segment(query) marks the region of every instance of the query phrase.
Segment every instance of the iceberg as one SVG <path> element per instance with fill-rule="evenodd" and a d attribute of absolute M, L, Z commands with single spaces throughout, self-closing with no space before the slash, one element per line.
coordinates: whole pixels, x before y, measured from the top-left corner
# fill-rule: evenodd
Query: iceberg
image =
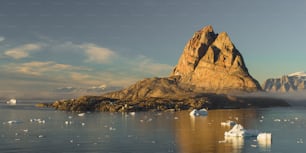
<path fill-rule="evenodd" d="M 225 121 L 227 122 L 221 122 L 221 125 L 224 126 L 233 126 L 237 123 L 236 122 L 229 120 Z"/>
<path fill-rule="evenodd" d="M 229 131 L 224 133 L 225 136 L 228 137 L 252 137 L 257 136 L 259 132 L 256 130 L 248 130 L 244 129 L 244 128 L 241 124 L 237 124 Z"/>
<path fill-rule="evenodd" d="M 260 149 L 264 151 L 269 151 L 271 150 L 272 138 L 272 134 L 270 133 L 259 133 L 257 137 L 257 141 Z"/>
<path fill-rule="evenodd" d="M 85 116 L 85 113 L 79 113 L 78 116 L 81 117 Z"/>
<path fill-rule="evenodd" d="M 196 110 L 198 109 L 193 109 L 189 114 L 189 115 L 194 117 L 195 116 L 204 116 L 208 115 L 208 111 L 207 110 L 203 108 L 204 109 Z"/>
<path fill-rule="evenodd" d="M 12 105 L 16 105 L 17 101 L 16 99 L 11 99 L 5 103 L 8 103 L 6 104 Z"/>

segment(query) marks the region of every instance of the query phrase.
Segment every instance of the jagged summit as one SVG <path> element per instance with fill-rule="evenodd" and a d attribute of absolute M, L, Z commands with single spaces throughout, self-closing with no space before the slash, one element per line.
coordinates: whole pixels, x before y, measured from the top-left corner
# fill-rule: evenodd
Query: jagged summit
<path fill-rule="evenodd" d="M 193 36 L 187 43 L 179 60 L 177 65 L 169 77 L 161 78 L 148 78 L 138 82 L 125 89 L 115 92 L 104 94 L 104 96 L 117 99 L 128 99 L 133 100 L 150 98 L 155 97 L 165 97 L 170 98 L 200 93 L 227 93 L 237 91 L 253 91 L 262 90 L 258 82 L 250 76 L 240 53 L 234 45 L 226 32 L 222 32 L 218 34 L 214 32 L 213 27 L 209 25 L 196 32 Z"/>
<path fill-rule="evenodd" d="M 196 32 L 193 36 L 187 43 L 179 60 L 177 65 L 172 72 L 171 76 L 181 76 L 181 82 L 185 84 L 189 84 L 193 85 L 197 87 L 203 88 L 203 90 L 214 91 L 234 90 L 253 91 L 260 90 L 261 88 L 258 82 L 250 76 L 246 67 L 242 56 L 235 46 L 226 32 L 222 32 L 219 34 L 215 33 L 211 25 L 209 25 Z"/>

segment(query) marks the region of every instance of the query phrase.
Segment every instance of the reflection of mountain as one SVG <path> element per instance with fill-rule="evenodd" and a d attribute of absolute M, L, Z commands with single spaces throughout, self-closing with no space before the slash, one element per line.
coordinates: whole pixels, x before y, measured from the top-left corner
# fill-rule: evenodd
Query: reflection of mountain
<path fill-rule="evenodd" d="M 236 140 L 226 141 L 226 143 L 217 143 L 220 141 L 224 140 L 224 132 L 230 130 L 230 127 L 221 127 L 220 123 L 229 119 L 233 120 L 237 117 L 239 123 L 243 125 L 247 128 L 252 127 L 254 123 L 248 121 L 249 118 L 257 118 L 257 114 L 255 110 L 213 110 L 209 111 L 209 115 L 205 117 L 201 117 L 191 118 L 189 117 L 188 112 L 182 112 L 178 113 L 179 120 L 175 123 L 176 140 L 179 147 L 179 152 L 197 153 L 198 152 L 243 152 L 244 141 L 240 141 Z"/>

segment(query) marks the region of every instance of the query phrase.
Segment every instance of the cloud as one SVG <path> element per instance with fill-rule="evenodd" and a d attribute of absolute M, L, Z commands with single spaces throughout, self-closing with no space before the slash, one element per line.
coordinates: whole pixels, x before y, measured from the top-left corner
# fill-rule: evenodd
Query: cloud
<path fill-rule="evenodd" d="M 5 37 L 1 36 L 0 37 L 0 42 L 4 41 L 5 39 Z"/>
<path fill-rule="evenodd" d="M 107 86 L 108 85 L 103 84 L 98 86 L 93 86 L 86 89 L 87 92 L 102 92 L 106 90 Z"/>
<path fill-rule="evenodd" d="M 173 66 L 166 64 L 162 64 L 155 61 L 145 56 L 141 55 L 140 55 L 133 61 L 135 62 L 131 64 L 134 65 L 134 69 L 140 71 L 144 73 L 147 73 L 153 75 L 168 75 L 173 67 Z"/>
<path fill-rule="evenodd" d="M 13 89 L 21 93 L 31 93 L 35 96 L 38 93 L 44 93 L 51 96 L 66 96 L 70 97 L 75 95 L 79 96 L 89 94 L 99 94 L 110 91 L 121 89 L 130 85 L 141 79 L 148 77 L 168 75 L 173 67 L 169 65 L 160 63 L 158 61 L 142 55 L 134 55 L 124 56 L 120 53 L 93 43 L 80 43 L 68 42 L 51 41 L 47 42 L 40 42 L 21 45 L 14 48 L 12 47 L 4 52 L 4 58 L 22 59 L 31 56 L 31 58 L 26 60 L 27 62 L 23 60 L 17 60 L 13 62 L 10 60 L 6 60 L 13 63 L 4 63 L 0 65 L 1 75 L 0 73 L 1 83 L 5 82 L 7 87 L 13 83 L 12 89 Z M 41 49 L 42 47 L 45 52 L 33 52 Z M 31 91 L 26 89 L 31 86 Z M 98 64 L 106 64 L 102 66 Z M 111 62 L 115 60 L 117 62 Z M 7 80 L 6 82 L 3 78 Z"/>
<path fill-rule="evenodd" d="M 56 88 L 54 91 L 58 93 L 62 93 L 63 94 L 67 93 L 74 94 L 78 95 L 78 94 L 82 95 L 87 94 L 99 94 L 103 93 L 120 89 L 120 87 L 112 86 L 108 86 L 104 84 L 102 84 L 100 85 L 88 87 L 80 87 L 80 88 L 69 86 Z"/>
<path fill-rule="evenodd" d="M 20 73 L 28 75 L 39 76 L 40 76 L 47 73 L 51 74 L 50 73 L 58 72 L 73 71 L 77 70 L 90 71 L 90 69 L 85 67 L 79 67 L 71 65 L 65 64 L 60 64 L 53 61 L 42 62 L 40 61 L 31 61 L 33 62 L 29 62 L 20 64 L 10 64 L 5 66 L 9 67 L 10 71 L 14 71 Z"/>
<path fill-rule="evenodd" d="M 56 87 L 55 92 L 62 92 L 66 93 L 69 92 L 73 92 L 77 91 L 77 88 L 76 88 L 69 86 L 67 87 L 63 87 L 57 88 Z"/>
<path fill-rule="evenodd" d="M 30 52 L 35 51 L 41 49 L 42 46 L 39 44 L 35 44 L 31 43 L 29 44 L 25 44 L 21 46 L 14 48 L 4 51 L 4 54 L 9 57 L 14 59 L 18 59 L 25 58 L 29 56 Z"/>
<path fill-rule="evenodd" d="M 110 49 L 101 47 L 94 44 L 88 43 L 90 44 L 84 44 L 79 46 L 83 49 L 87 57 L 87 60 L 85 60 L 89 62 L 102 63 L 109 63 L 116 55 L 116 53 Z"/>

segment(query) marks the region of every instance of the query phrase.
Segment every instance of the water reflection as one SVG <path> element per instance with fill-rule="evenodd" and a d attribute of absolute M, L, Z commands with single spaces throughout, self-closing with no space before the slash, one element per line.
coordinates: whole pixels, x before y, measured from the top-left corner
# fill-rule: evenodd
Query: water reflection
<path fill-rule="evenodd" d="M 243 138 L 224 138 L 224 132 L 230 130 L 231 127 L 224 127 L 219 123 L 229 120 L 233 120 L 247 128 L 254 127 L 255 124 L 254 119 L 258 118 L 257 110 L 247 109 L 244 110 L 213 110 L 209 111 L 208 116 L 200 117 L 190 117 L 187 112 L 181 112 L 177 114 L 180 119 L 175 122 L 175 129 L 176 137 L 180 152 L 186 152 L 190 153 L 197 152 L 236 152 L 234 153 L 244 152 L 244 148 L 245 142 Z"/>
<path fill-rule="evenodd" d="M 227 143 L 231 144 L 233 150 L 232 151 L 233 153 L 237 153 L 241 152 L 242 147 L 243 149 L 244 143 L 244 138 L 242 137 L 225 137 L 225 143 Z"/>

